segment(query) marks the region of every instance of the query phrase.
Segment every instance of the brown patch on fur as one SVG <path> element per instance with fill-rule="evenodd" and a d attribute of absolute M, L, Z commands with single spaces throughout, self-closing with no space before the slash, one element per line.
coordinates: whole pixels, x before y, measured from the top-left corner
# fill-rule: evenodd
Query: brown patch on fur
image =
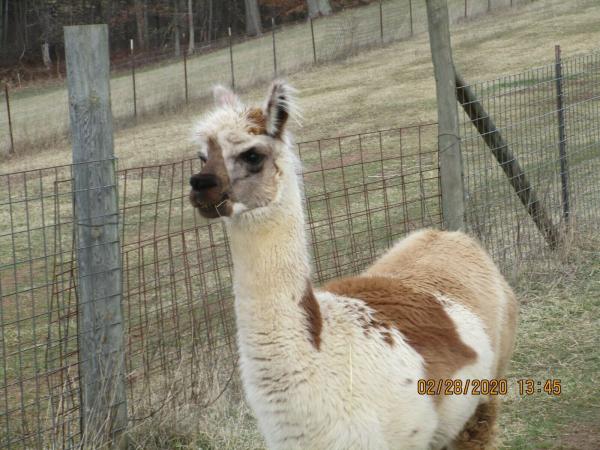
<path fill-rule="evenodd" d="M 479 404 L 476 410 L 454 441 L 454 447 L 458 450 L 491 450 L 497 448 L 495 441 L 497 430 L 496 422 L 498 410 L 498 397 L 490 397 L 489 402 Z"/>
<path fill-rule="evenodd" d="M 446 232 L 434 230 L 422 230 L 406 237 L 380 258 L 366 271 L 367 275 L 392 277 L 419 292 L 440 292 L 467 308 L 481 319 L 497 356 L 495 378 L 502 378 L 505 372 L 511 357 L 515 339 L 518 310 L 518 303 L 511 289 L 489 256 L 474 239 L 460 232 Z M 507 302 L 503 311 L 498 295 L 506 295 Z"/>
<path fill-rule="evenodd" d="M 386 331 L 386 332 L 381 333 L 383 339 L 388 345 L 393 346 L 394 344 L 393 336 L 390 333 Z"/>
<path fill-rule="evenodd" d="M 375 311 L 374 321 L 366 322 L 367 326 L 387 329 L 392 326 L 405 336 L 409 344 L 422 356 L 425 361 L 428 378 L 438 379 L 449 378 L 460 368 L 474 361 L 477 356 L 474 350 L 462 341 L 453 322 L 441 305 L 433 295 L 416 291 L 395 279 L 384 277 L 352 277 L 334 281 L 327 284 L 323 289 L 338 295 L 360 299 Z M 382 332 L 385 341 L 391 344 Z"/>
<path fill-rule="evenodd" d="M 310 281 L 307 281 L 306 289 L 299 303 L 300 307 L 304 309 L 307 319 L 307 324 L 311 342 L 316 349 L 320 350 L 321 337 L 320 339 L 322 328 L 322 318 L 319 305 L 315 297 Z"/>
<path fill-rule="evenodd" d="M 214 174 L 219 178 L 221 185 L 221 189 L 224 190 L 229 187 L 230 180 L 223 155 L 223 152 L 216 139 L 211 136 L 208 140 L 208 152 L 209 156 L 207 161 L 202 168 L 200 172 L 202 174 Z"/>
<path fill-rule="evenodd" d="M 251 124 L 246 130 L 251 134 L 257 135 L 266 134 L 266 118 L 260 108 L 249 108 L 246 113 L 246 117 Z"/>

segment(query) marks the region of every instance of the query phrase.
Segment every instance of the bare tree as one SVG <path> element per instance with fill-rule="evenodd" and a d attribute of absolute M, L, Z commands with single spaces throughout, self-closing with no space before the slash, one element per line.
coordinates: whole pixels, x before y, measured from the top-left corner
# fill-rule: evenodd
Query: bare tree
<path fill-rule="evenodd" d="M 146 40 L 148 32 L 147 29 L 148 26 L 147 21 L 147 8 L 146 1 L 139 0 L 135 0 L 134 4 L 136 21 L 138 46 L 143 49 L 145 49 L 147 45 L 147 40 Z"/>
<path fill-rule="evenodd" d="M 262 31 L 261 28 L 261 24 L 260 13 L 258 5 L 258 0 L 245 0 L 245 8 L 246 26 L 246 30 L 247 34 L 251 36 L 260 35 Z"/>
<path fill-rule="evenodd" d="M 179 4 L 179 0 L 174 0 L 174 11 L 172 29 L 173 27 L 173 36 L 174 44 L 175 56 L 179 57 L 181 55 L 180 40 L 180 25 Z"/>
<path fill-rule="evenodd" d="M 188 0 L 188 51 L 187 49 L 189 55 L 193 54 L 195 50 L 195 39 L 194 24 L 194 20 L 192 0 Z"/>
<path fill-rule="evenodd" d="M 313 18 L 323 15 L 323 16 L 330 15 L 332 11 L 329 0 L 307 0 L 308 12 L 310 17 Z"/>

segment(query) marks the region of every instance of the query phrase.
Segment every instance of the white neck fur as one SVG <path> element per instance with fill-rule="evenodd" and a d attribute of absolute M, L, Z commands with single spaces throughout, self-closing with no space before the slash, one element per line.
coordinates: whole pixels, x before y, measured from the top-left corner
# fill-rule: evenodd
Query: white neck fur
<path fill-rule="evenodd" d="M 310 266 L 302 201 L 302 194 L 292 158 L 285 158 L 281 165 L 282 172 L 281 189 L 277 198 L 268 208 L 263 215 L 261 211 L 249 211 L 227 221 L 234 266 L 234 288 L 236 300 L 236 311 L 242 352 L 245 338 L 252 341 L 253 331 L 266 332 L 270 331 L 276 336 L 280 333 L 289 335 L 292 330 L 305 330 L 306 324 L 304 313 L 298 305 L 310 279 Z"/>

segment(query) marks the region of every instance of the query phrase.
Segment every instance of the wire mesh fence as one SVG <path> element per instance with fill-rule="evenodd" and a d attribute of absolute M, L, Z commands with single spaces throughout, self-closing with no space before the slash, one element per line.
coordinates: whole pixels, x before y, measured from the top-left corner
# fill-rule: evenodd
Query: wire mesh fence
<path fill-rule="evenodd" d="M 376 1 L 362 7 L 345 9 L 331 16 L 281 25 L 275 23 L 275 29 L 265 29 L 262 36 L 252 38 L 242 35 L 216 41 L 205 47 L 197 46 L 193 56 L 187 56 L 183 49 L 178 56 L 169 48 L 150 54 L 132 54 L 131 58 L 113 63 L 111 83 L 113 116 L 118 124 L 126 124 L 141 115 L 175 109 L 190 101 L 207 98 L 214 83 L 235 84 L 236 88 L 248 87 L 258 82 L 310 65 L 344 57 L 366 48 L 408 38 L 412 35 L 426 31 L 427 25 L 425 2 L 413 0 L 385 0 L 381 2 Z M 15 151 L 34 144 L 51 143 L 66 136 L 69 124 L 67 91 L 66 84 L 61 81 L 21 88 L 12 88 L 7 91 L 11 109 L 12 131 L 9 130 L 6 95 L 2 94 L 0 105 L 0 153 L 7 153 L 13 148 L 10 137 L 14 140 Z M 483 14 L 489 11 L 526 3 L 530 0 L 449 0 L 450 18 L 454 21 Z M 48 122 L 47 117 L 53 117 L 52 124 Z"/>
<path fill-rule="evenodd" d="M 533 215 L 546 215 L 557 232 L 570 238 L 583 239 L 586 233 L 596 232 L 600 213 L 599 171 L 600 167 L 600 132 L 598 126 L 600 115 L 600 53 L 596 53 L 564 59 L 558 64 L 551 64 L 499 79 L 470 84 L 470 87 L 494 122 L 512 156 L 500 165 L 468 117 L 463 121 L 461 146 L 465 163 L 465 183 L 467 191 L 467 222 L 471 230 L 484 244 L 498 263 L 511 273 L 520 273 L 529 262 L 549 256 L 547 238 L 539 229 L 521 201 L 516 192 L 511 183 L 517 175 L 506 176 L 504 169 L 514 161 L 519 163 L 530 183 L 539 203 L 539 211 Z M 500 146 L 496 145 L 492 150 L 498 150 Z M 497 131 L 488 130 L 488 135 Z"/>
<path fill-rule="evenodd" d="M 125 378 L 129 422 L 132 427 L 167 407 L 193 404 L 200 408 L 210 404 L 228 388 L 236 369 L 235 332 L 231 273 L 232 264 L 223 223 L 203 220 L 188 203 L 189 177 L 200 170 L 199 160 L 186 160 L 164 164 L 118 170 L 116 185 L 102 187 L 119 190 L 119 236 L 121 248 Z M 71 448 L 89 444 L 94 440 L 82 435 L 81 364 L 87 357 L 81 354 L 81 327 L 77 231 L 81 221 L 73 217 L 74 171 L 71 165 L 0 175 L 0 252 L 0 322 L 1 338 L 0 395 L 3 406 L 0 412 L 0 448 Z M 312 239 L 316 282 L 360 271 L 395 239 L 415 228 L 441 225 L 436 123 L 297 144 L 297 150 L 303 162 L 308 225 Z"/>

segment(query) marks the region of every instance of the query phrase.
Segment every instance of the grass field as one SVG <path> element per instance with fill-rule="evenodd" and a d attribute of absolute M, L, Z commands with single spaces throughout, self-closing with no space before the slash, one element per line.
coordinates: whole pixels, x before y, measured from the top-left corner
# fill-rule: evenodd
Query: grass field
<path fill-rule="evenodd" d="M 527 267 L 527 279 L 518 270 L 512 273 L 523 304 L 518 346 L 510 376 L 512 393 L 508 396 L 502 422 L 505 449 L 594 449 L 600 446 L 598 404 L 591 394 L 600 391 L 597 328 L 600 315 L 600 244 L 593 234 L 587 242 L 575 242 L 574 248 L 551 265 Z M 301 69 L 288 77 L 300 91 L 300 104 L 304 112 L 303 127 L 292 124 L 299 141 L 436 120 L 435 99 L 427 36 L 421 33 L 411 40 L 394 43 L 327 64 Z M 190 253 L 197 253 L 194 274 L 173 273 L 175 265 L 185 266 L 181 244 L 168 239 L 153 242 L 157 229 L 170 231 L 180 239 L 179 231 L 196 223 L 185 204 L 186 177 L 183 168 L 177 173 L 155 168 L 144 171 L 137 168 L 119 182 L 124 209 L 123 243 L 131 242 L 130 266 L 147 277 L 126 281 L 131 293 L 135 333 L 145 327 L 176 323 L 177 306 L 182 317 L 203 313 L 188 304 L 176 305 L 190 276 L 194 284 L 192 289 L 209 288 L 208 297 L 218 294 L 218 268 L 227 266 L 227 257 L 197 243 Z M 560 2 L 556 0 L 540 0 L 512 9 L 503 9 L 468 20 L 459 20 L 452 26 L 456 62 L 466 80 L 490 78 L 553 60 L 553 46 L 559 37 L 565 55 L 589 52 L 600 37 L 600 7 L 593 1 Z M 4 295 L 18 284 L 25 285 L 48 273 L 48 260 L 14 269 L 3 264 L 6 260 L 39 258 L 52 238 L 43 231 L 27 229 L 26 221 L 39 228 L 52 223 L 65 226 L 57 252 L 70 252 L 70 174 L 67 168 L 63 174 L 44 173 L 39 185 L 35 174 L 25 182 L 25 192 L 13 191 L 21 178 L 15 176 L 12 193 L 3 189 L 0 199 L 12 201 L 11 209 L 2 219 L 0 254 L 2 261 Z M 370 207 L 378 209 L 370 225 L 366 219 L 340 219 L 334 227 L 327 224 L 334 213 L 361 214 L 361 188 L 351 203 L 339 185 L 360 186 L 365 180 L 357 167 L 341 169 L 335 164 L 352 162 L 352 148 L 337 159 L 335 140 L 326 152 L 327 177 L 320 186 L 319 173 L 307 180 L 307 194 L 315 215 L 311 236 L 322 251 L 326 276 L 339 274 L 331 260 L 332 252 L 346 250 L 356 244 L 347 235 L 361 232 L 377 241 L 376 252 L 407 230 L 386 228 L 388 221 L 401 223 L 400 209 L 383 210 L 385 192 L 373 182 Z M 133 437 L 138 448 L 261 448 L 263 444 L 249 411 L 243 403 L 238 385 L 205 410 L 181 399 L 180 408 L 168 409 L 133 428 Z M 120 168 L 178 161 L 196 155 L 188 139 L 192 123 L 207 105 L 203 100 L 169 115 L 149 115 L 136 125 L 117 130 L 115 143 Z M 35 344 L 48 331 L 40 325 L 40 312 L 49 307 L 42 285 L 38 302 L 30 292 L 18 297 L 22 317 L 18 317 L 16 302 L 3 304 L 1 323 L 10 323 L 5 338 L 11 353 L 8 367 L 0 367 L 0 378 L 11 380 L 44 364 L 42 350 Z M 2 173 L 70 162 L 70 149 L 60 136 L 2 161 Z M 178 342 L 188 343 L 189 335 L 162 329 L 134 351 L 133 366 L 142 366 L 145 353 L 156 355 L 166 353 L 174 358 L 159 363 L 169 365 L 178 358 Z M 515 393 L 517 378 L 560 378 L 564 386 L 560 398 L 536 394 L 528 398 Z M 180 395 L 172 384 L 177 378 L 161 380 L 154 403 Z M 58 214 L 46 203 L 50 216 L 35 215 L 45 200 L 22 202 L 22 197 L 34 197 L 40 192 L 49 192 L 46 201 L 57 201 Z M 38 395 L 29 379 L 29 392 L 11 392 L 9 401 L 35 402 Z M 176 91 L 152 89 L 142 95 L 150 102 L 161 102 L 161 94 L 176 99 Z M 150 84 L 170 75 L 172 67 L 147 68 Z M 245 90 L 248 98 L 259 101 L 264 94 L 265 86 Z M 59 102 L 60 91 L 49 87 L 45 103 Z M 426 149 L 435 144 L 435 133 L 426 134 L 422 142 Z M 203 228 L 201 241 L 224 238 Z M 23 231 L 13 242 L 3 225 Z M 314 153 L 306 153 L 305 166 L 319 165 Z M 386 187 L 395 197 L 408 198 L 396 185 Z M 115 89 L 112 102 L 126 101 L 126 94 Z M 31 111 L 36 110 L 34 95 L 23 95 Z M 60 314 L 68 314 L 70 300 L 63 298 Z M 380 163 L 376 161 L 366 176 L 377 176 Z M 208 279 L 198 273 L 202 264 L 211 273 Z M 150 241 L 136 248 L 135 239 L 139 236 Z M 419 194 L 417 180 L 407 196 Z M 60 115 L 52 114 L 58 123 L 45 122 L 60 129 Z M 392 162 L 384 170 L 398 170 L 398 162 Z M 344 270 L 355 270 L 351 256 Z M 416 207 L 409 215 L 427 216 Z M 249 47 L 249 59 L 261 61 Z M 374 249 L 358 249 L 369 257 Z M 158 290 L 145 299 L 147 289 Z M 68 266 L 68 258 L 58 266 Z"/>
<path fill-rule="evenodd" d="M 277 70 L 280 75 L 314 64 L 314 57 L 321 63 L 348 56 L 363 48 L 409 37 L 411 33 L 409 0 L 386 0 L 382 7 L 383 19 L 380 25 L 379 2 L 364 7 L 343 11 L 332 16 L 314 21 L 315 52 L 313 56 L 310 22 L 289 25 L 277 30 L 276 41 Z M 36 85 L 13 91 L 11 105 L 13 126 L 17 147 L 21 150 L 61 140 L 68 130 L 68 112 L 67 91 L 63 82 L 52 85 Z M 136 76 L 137 111 L 140 116 L 172 111 L 181 107 L 185 100 L 184 68 L 182 59 L 172 57 L 158 63 L 150 63 L 138 68 Z M 272 36 L 267 31 L 261 38 L 236 41 L 233 51 L 233 74 L 237 88 L 246 88 L 273 76 L 274 68 Z M 232 80 L 229 50 L 221 41 L 221 48 L 189 58 L 187 66 L 189 97 L 192 101 L 198 101 L 210 95 L 210 87 L 216 83 L 230 84 Z M 113 114 L 118 125 L 131 125 L 134 111 L 132 81 L 128 65 L 121 65 L 114 72 L 111 82 Z M 412 13 L 413 33 L 422 33 L 426 28 L 425 3 L 413 2 Z M 487 9 L 487 0 L 469 0 L 468 14 L 475 17 Z M 453 21 L 464 14 L 463 0 L 450 0 Z M 0 130 L 7 129 L 7 115 L 3 109 L 0 113 Z M 508 0 L 493 0 L 494 7 L 499 8 L 509 5 Z M 0 142 L 0 152 L 6 151 L 8 139 Z M 380 34 L 383 26 L 383 40 Z"/>
<path fill-rule="evenodd" d="M 519 328 L 515 353 L 508 375 L 509 393 L 503 400 L 503 408 L 500 420 L 501 448 L 508 450 L 597 450 L 600 445 L 600 405 L 596 395 L 600 388 L 600 336 L 597 331 L 600 324 L 600 241 L 596 238 L 583 246 L 575 246 L 550 267 L 544 266 L 534 278 L 521 279 L 515 287 L 521 304 Z M 172 448 L 214 450 L 253 450 L 266 448 L 251 413 L 241 399 L 241 387 L 236 382 L 222 399 L 201 412 L 192 409 L 172 410 L 133 430 L 133 436 L 138 448 L 159 449 Z M 559 379 L 562 389 L 559 396 L 549 395 L 542 391 L 527 395 L 520 394 L 518 379 L 541 381 L 542 387 L 547 379 Z"/>
<path fill-rule="evenodd" d="M 393 127 L 436 119 L 434 87 L 427 34 L 421 32 L 412 39 L 393 43 L 352 57 L 316 67 L 302 66 L 286 76 L 300 90 L 300 106 L 304 112 L 303 127 L 293 126 L 298 141 Z M 538 0 L 528 4 L 512 8 L 504 8 L 472 19 L 459 21 L 452 26 L 455 63 L 467 81 L 493 78 L 529 67 L 533 64 L 544 64 L 553 61 L 555 43 L 561 43 L 564 56 L 590 51 L 600 36 L 600 29 L 597 25 L 600 14 L 600 6 L 593 0 L 562 1 L 558 0 Z M 189 139 L 192 122 L 211 104 L 201 99 L 173 114 L 147 117 L 137 125 L 118 130 L 115 135 L 115 151 L 120 160 L 120 167 L 130 167 L 196 156 Z M 2 173 L 36 167 L 44 167 L 71 162 L 69 143 L 60 140 L 46 140 L 41 146 L 26 146 L 14 157 L 2 160 Z M 66 119 L 66 102 L 64 113 L 44 113 L 43 124 L 27 125 L 27 129 L 43 127 L 60 128 Z M 266 87 L 262 85 L 244 90 L 246 98 L 261 102 Z M 46 103 L 62 103 L 55 99 L 45 100 L 37 107 L 34 101 L 27 110 L 42 111 Z M 170 91 L 150 84 L 151 91 L 162 94 Z M 126 96 L 113 91 L 113 105 Z M 230 82 L 228 75 L 210 81 Z M 209 93 L 202 88 L 202 98 Z M 144 98 L 151 94 L 139 94 Z"/>

